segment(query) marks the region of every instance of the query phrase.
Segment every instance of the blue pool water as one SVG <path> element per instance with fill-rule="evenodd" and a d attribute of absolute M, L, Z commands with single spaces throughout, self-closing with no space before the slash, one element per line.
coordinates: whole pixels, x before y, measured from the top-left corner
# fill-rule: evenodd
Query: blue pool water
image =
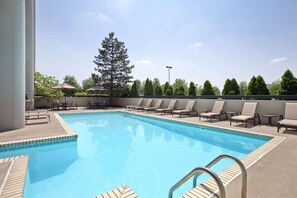
<path fill-rule="evenodd" d="M 64 120 L 78 135 L 77 141 L 49 145 L 5 152 L 0 152 L 0 158 L 23 154 L 30 154 L 28 173 L 25 188 L 25 198 L 50 198 L 55 197 L 74 198 L 90 198 L 102 193 L 127 184 L 142 198 L 157 198 L 166 197 L 170 187 L 195 167 L 204 166 L 220 154 L 230 154 L 241 158 L 270 140 L 263 138 L 259 139 L 251 136 L 246 136 L 202 128 L 192 125 L 133 115 L 115 112 L 110 113 L 66 114 L 60 115 Z M 227 158 L 213 168 L 216 173 L 220 171 L 232 163 Z M 175 197 L 185 192 L 191 188 L 191 181 L 174 193 Z"/>

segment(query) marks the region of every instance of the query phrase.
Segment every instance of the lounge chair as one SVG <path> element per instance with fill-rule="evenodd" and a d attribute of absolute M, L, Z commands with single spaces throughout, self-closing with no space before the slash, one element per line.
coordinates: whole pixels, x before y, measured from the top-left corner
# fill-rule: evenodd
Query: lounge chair
<path fill-rule="evenodd" d="M 254 125 L 256 125 L 256 120 L 258 117 L 258 121 L 260 125 L 261 123 L 260 117 L 258 113 L 256 113 L 257 103 L 258 102 L 245 102 L 243 106 L 243 109 L 241 115 L 231 117 L 230 120 L 230 126 L 232 125 L 232 121 L 240 121 L 245 123 L 245 127 L 247 128 L 247 121 L 250 120 L 254 120 Z"/>
<path fill-rule="evenodd" d="M 163 101 L 164 100 L 160 99 L 156 102 L 155 106 L 151 107 L 145 107 L 144 110 L 147 111 L 154 111 L 159 108 L 160 108 Z"/>
<path fill-rule="evenodd" d="M 152 102 L 152 99 L 148 99 L 145 106 L 138 106 L 134 107 L 134 110 L 140 111 L 138 110 L 144 110 L 144 108 L 150 107 Z"/>
<path fill-rule="evenodd" d="M 137 104 L 131 105 L 127 105 L 125 111 L 130 111 L 134 109 L 135 107 L 139 107 L 143 101 L 142 97 L 141 99 L 138 100 Z"/>
<path fill-rule="evenodd" d="M 210 119 L 210 123 L 211 121 L 211 119 L 217 117 L 215 116 L 219 116 L 219 120 L 221 121 L 222 119 L 222 115 L 225 115 L 227 120 L 227 115 L 223 110 L 223 106 L 224 108 L 225 101 L 215 101 L 214 105 L 213 106 L 212 111 L 203 113 L 202 112 L 199 116 L 199 121 L 201 120 L 201 116 L 202 117 L 209 119 Z"/>
<path fill-rule="evenodd" d="M 49 124 L 50 120 L 50 115 L 47 110 L 38 110 L 36 111 L 26 111 L 25 114 L 25 122 L 27 123 L 28 120 L 32 119 L 36 120 L 37 119 L 46 119 L 46 120 Z"/>
<path fill-rule="evenodd" d="M 297 103 L 286 103 L 284 119 L 283 119 L 279 121 L 278 120 L 277 131 L 278 133 L 281 127 L 292 128 L 296 128 L 297 130 Z"/>
<path fill-rule="evenodd" d="M 178 114 L 181 118 L 181 115 L 187 115 L 191 116 L 191 115 L 192 112 L 196 112 L 196 116 L 197 115 L 197 111 L 193 108 L 194 104 L 195 104 L 196 100 L 192 100 L 188 101 L 188 102 L 185 108 L 180 110 L 176 110 L 172 111 L 172 117 L 174 114 Z"/>
<path fill-rule="evenodd" d="M 175 106 L 177 100 L 171 100 L 168 106 L 169 107 L 163 108 L 158 108 L 154 111 L 157 113 L 162 113 L 160 114 L 166 113 L 170 113 L 174 110 Z"/>

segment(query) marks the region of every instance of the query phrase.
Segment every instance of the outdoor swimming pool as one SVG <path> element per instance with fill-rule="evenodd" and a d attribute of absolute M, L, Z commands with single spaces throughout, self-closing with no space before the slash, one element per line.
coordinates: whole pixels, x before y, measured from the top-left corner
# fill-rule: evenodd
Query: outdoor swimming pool
<path fill-rule="evenodd" d="M 243 157 L 267 142 L 270 138 L 257 138 L 253 136 L 235 134 L 207 128 L 202 128 L 192 125 L 140 116 L 118 112 L 102 113 L 61 114 L 62 119 L 79 135 L 77 141 L 49 145 L 5 152 L 0 152 L 0 158 L 23 154 L 30 155 L 25 191 L 25 198 L 50 197 L 91 197 L 127 184 L 142 198 L 155 198 L 166 197 L 170 187 L 195 167 L 204 166 L 220 154 L 230 154 L 239 158 Z M 217 173 L 232 163 L 228 160 L 223 160 L 218 164 L 212 169 Z M 175 197 L 187 191 L 192 187 L 189 181 L 185 186 L 174 193 Z"/>

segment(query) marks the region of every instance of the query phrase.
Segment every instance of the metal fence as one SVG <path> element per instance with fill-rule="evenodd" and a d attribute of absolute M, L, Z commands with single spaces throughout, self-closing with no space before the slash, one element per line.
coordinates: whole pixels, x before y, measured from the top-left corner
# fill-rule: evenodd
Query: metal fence
<path fill-rule="evenodd" d="M 170 98 L 189 99 L 224 99 L 243 100 L 297 100 L 297 95 L 226 95 L 220 96 L 222 95 L 216 96 L 212 95 L 194 96 L 183 96 L 176 95 L 172 96 L 139 96 L 140 99 L 141 97 L 148 98 Z M 132 97 L 127 96 L 122 98 L 135 98 L 137 97 Z"/>

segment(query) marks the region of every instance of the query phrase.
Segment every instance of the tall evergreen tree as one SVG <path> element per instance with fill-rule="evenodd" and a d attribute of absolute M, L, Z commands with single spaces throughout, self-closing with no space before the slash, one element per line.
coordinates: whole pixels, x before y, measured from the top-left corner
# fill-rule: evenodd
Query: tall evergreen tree
<path fill-rule="evenodd" d="M 214 91 L 212 86 L 209 80 L 206 80 L 203 87 L 201 95 L 214 95 Z"/>
<path fill-rule="evenodd" d="M 102 49 L 98 49 L 99 53 L 95 58 L 94 62 L 96 65 L 95 71 L 99 74 L 92 74 L 92 77 L 97 85 L 99 82 L 104 88 L 108 90 L 110 97 L 110 103 L 112 103 L 112 97 L 116 95 L 120 95 L 126 88 L 128 83 L 131 82 L 132 77 L 131 73 L 134 65 L 129 66 L 130 60 L 129 62 L 128 57 L 127 50 L 123 42 L 120 41 L 115 37 L 113 31 L 102 41 L 101 45 Z"/>
<path fill-rule="evenodd" d="M 190 82 L 189 92 L 189 96 L 196 96 L 196 87 L 194 83 L 195 82 Z"/>
<path fill-rule="evenodd" d="M 135 80 L 132 86 L 131 90 L 129 94 L 131 97 L 138 97 L 139 96 L 137 87 L 137 83 Z"/>
<path fill-rule="evenodd" d="M 291 71 L 287 69 L 283 75 L 282 75 L 280 84 L 279 95 L 293 95 L 297 94 L 297 79 L 296 79 Z"/>
<path fill-rule="evenodd" d="M 167 90 L 167 89 L 169 86 L 169 82 L 166 82 L 164 86 L 163 94 L 164 93 L 165 94 Z"/>
<path fill-rule="evenodd" d="M 157 96 L 162 96 L 163 92 L 162 94 L 162 87 L 159 85 L 158 84 L 155 88 L 154 95 Z"/>
<path fill-rule="evenodd" d="M 240 93 L 239 85 L 238 84 L 235 78 L 231 79 L 232 80 L 228 79 L 225 82 L 224 87 L 222 93 L 224 95 L 239 95 Z"/>
<path fill-rule="evenodd" d="M 260 75 L 256 77 L 257 94 L 258 95 L 270 95 L 269 90 L 266 85 L 266 84 L 263 78 L 262 79 L 262 75 L 261 77 Z"/>
<path fill-rule="evenodd" d="M 151 80 L 147 78 L 145 82 L 144 89 L 144 96 L 153 96 L 153 85 Z"/>
<path fill-rule="evenodd" d="M 253 76 L 250 81 L 248 85 L 248 90 L 247 95 L 257 95 L 258 90 L 257 89 L 256 77 L 254 76 Z"/>
<path fill-rule="evenodd" d="M 231 80 L 229 79 L 228 78 L 225 82 L 224 87 L 222 91 L 222 95 L 229 95 Z"/>
<path fill-rule="evenodd" d="M 239 95 L 240 93 L 239 85 L 238 84 L 235 78 L 233 78 L 230 82 L 230 89 L 228 95 Z"/>

